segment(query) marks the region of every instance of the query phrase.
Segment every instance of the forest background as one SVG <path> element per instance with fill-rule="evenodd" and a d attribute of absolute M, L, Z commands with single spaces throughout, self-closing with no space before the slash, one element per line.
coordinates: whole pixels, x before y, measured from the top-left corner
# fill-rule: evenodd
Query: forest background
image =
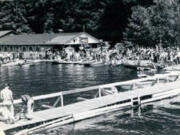
<path fill-rule="evenodd" d="M 179 0 L 4 0 L 0 2 L 0 30 L 12 30 L 15 34 L 26 33 L 47 33 L 70 32 L 76 32 L 85 31 L 104 41 L 109 41 L 112 43 L 120 42 L 126 45 L 133 44 L 131 45 L 150 46 L 154 46 L 161 41 L 164 46 L 173 46 L 180 45 L 180 17 L 180 13 Z"/>

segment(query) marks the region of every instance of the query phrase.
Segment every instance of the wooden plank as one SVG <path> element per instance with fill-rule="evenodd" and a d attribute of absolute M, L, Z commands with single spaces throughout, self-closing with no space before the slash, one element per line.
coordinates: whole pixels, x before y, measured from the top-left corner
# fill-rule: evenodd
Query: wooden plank
<path fill-rule="evenodd" d="M 130 91 L 117 94 L 108 96 L 100 97 L 102 98 L 93 99 L 77 103 L 63 107 L 56 108 L 50 109 L 43 111 L 35 112 L 34 115 L 34 119 L 30 121 L 27 121 L 23 123 L 18 123 L 14 125 L 11 126 L 9 125 L 5 127 L 6 129 L 13 128 L 20 126 L 28 125 L 29 124 L 41 122 L 60 117 L 67 115 L 77 114 L 80 113 L 85 112 L 89 110 L 104 106 L 105 105 L 106 105 L 120 101 L 121 101 L 135 97 L 142 95 L 140 96 L 142 96 L 146 94 L 151 94 L 167 91 L 170 89 L 174 89 L 175 87 L 179 87 L 180 85 L 174 85 L 174 83 L 169 84 L 171 85 L 164 84 L 164 85 L 162 84 L 158 86 L 152 87 L 150 91 L 150 88 L 143 89 L 134 91 Z M 158 89 L 156 88 L 163 88 L 162 90 Z M 38 117 L 40 116 L 46 116 L 44 117 Z M 86 106 L 88 103 L 88 107 Z M 168 86 L 170 87 L 167 87 Z"/>
<path fill-rule="evenodd" d="M 65 116 L 70 115 L 76 114 L 84 112 L 111 104 L 129 99 L 131 99 L 135 97 L 147 95 L 160 93 L 175 89 L 180 88 L 180 80 L 177 81 L 168 83 L 161 83 L 157 84 L 154 86 L 140 89 L 136 90 L 129 91 L 125 92 L 121 92 L 117 94 L 105 96 L 104 97 L 87 100 L 80 102 L 68 105 L 63 107 L 59 107 L 41 111 L 35 112 L 34 113 L 34 118 L 31 120 L 23 122 L 24 121 L 20 121 L 12 125 L 8 125 L 4 124 L 3 126 L 4 130 L 14 128 L 31 124 L 36 124 L 34 123 L 42 122 Z M 56 96 L 54 94 L 56 93 L 54 93 L 49 96 L 50 95 L 46 95 L 46 98 L 48 97 L 52 97 Z M 37 95 L 36 99 L 41 99 L 45 97 L 45 96 L 39 97 Z M 107 87 L 107 85 L 101 85 L 103 88 L 103 86 Z M 143 80 L 145 79 L 140 79 Z M 108 85 L 111 86 L 113 85 Z"/>
<path fill-rule="evenodd" d="M 57 97 L 62 95 L 60 94 L 64 95 L 73 94 L 83 92 L 91 91 L 99 89 L 101 87 L 108 87 L 117 86 L 131 84 L 135 83 L 140 82 L 151 80 L 159 78 L 162 78 L 173 75 L 180 75 L 180 72 L 173 72 L 171 73 L 165 74 L 161 74 L 146 78 L 137 79 L 121 82 L 112 83 L 103 85 L 99 85 L 85 88 L 80 88 L 72 90 L 64 91 L 57 92 L 55 93 L 43 95 L 38 96 L 34 96 L 33 99 L 36 100 L 40 100 L 50 98 L 52 98 Z M 15 101 L 14 99 L 14 104 L 18 104 L 22 102 L 21 99 L 16 99 Z M 1 106 L 3 104 L 1 103 L 0 103 Z"/>

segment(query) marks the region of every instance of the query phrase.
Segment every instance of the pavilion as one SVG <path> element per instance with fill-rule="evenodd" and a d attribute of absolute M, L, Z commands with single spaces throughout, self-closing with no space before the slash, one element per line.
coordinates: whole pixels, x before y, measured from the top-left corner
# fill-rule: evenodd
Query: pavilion
<path fill-rule="evenodd" d="M 54 50 L 61 50 L 64 48 L 68 47 L 72 47 L 76 49 L 76 50 L 80 48 L 80 47 L 91 46 L 92 48 L 97 46 L 100 42 L 98 39 L 89 34 L 85 32 L 67 33 L 53 33 L 33 34 L 23 34 L 17 35 L 13 34 L 9 31 L 0 31 L 0 54 L 7 55 L 12 54 L 13 58 L 28 59 L 38 59 L 45 58 L 48 52 L 49 53 L 53 53 Z"/>

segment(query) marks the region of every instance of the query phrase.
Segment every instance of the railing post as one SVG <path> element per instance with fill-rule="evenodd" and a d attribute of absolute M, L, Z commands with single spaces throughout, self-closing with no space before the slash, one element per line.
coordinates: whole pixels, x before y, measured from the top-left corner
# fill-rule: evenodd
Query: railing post
<path fill-rule="evenodd" d="M 61 91 L 60 95 L 61 101 L 61 107 L 63 107 L 64 106 L 63 95 Z"/>
<path fill-rule="evenodd" d="M 131 99 L 131 107 L 133 107 L 133 96 Z"/>
<path fill-rule="evenodd" d="M 159 77 L 157 77 L 156 81 L 157 79 L 157 83 L 159 83 Z"/>
<path fill-rule="evenodd" d="M 132 85 L 132 90 L 134 90 L 136 85 L 135 81 Z"/>
<path fill-rule="evenodd" d="M 141 105 L 141 100 L 139 96 L 138 97 L 138 104 Z"/>
<path fill-rule="evenodd" d="M 101 88 L 99 88 L 99 97 L 101 97 Z"/>
<path fill-rule="evenodd" d="M 169 81 L 169 77 L 167 75 L 166 80 L 168 84 Z"/>

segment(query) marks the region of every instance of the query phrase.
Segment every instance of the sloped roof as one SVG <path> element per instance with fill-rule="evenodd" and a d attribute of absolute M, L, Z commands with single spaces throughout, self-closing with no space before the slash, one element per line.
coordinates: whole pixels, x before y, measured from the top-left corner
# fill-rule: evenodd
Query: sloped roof
<path fill-rule="evenodd" d="M 0 38 L 12 32 L 10 31 L 6 30 L 8 31 L 0 31 Z"/>
<path fill-rule="evenodd" d="M 80 34 L 81 33 L 63 33 L 65 34 L 60 34 L 56 36 L 50 40 L 47 41 L 46 44 L 66 44 L 66 42 L 72 39 Z"/>
<path fill-rule="evenodd" d="M 12 35 L 6 36 L 2 38 L 0 38 L 0 45 L 42 45 L 46 44 L 47 45 L 51 45 L 55 44 L 62 45 L 66 44 L 69 40 L 71 40 L 75 37 L 76 37 L 84 32 L 78 32 L 76 33 L 52 33 L 36 34 L 26 34 L 16 35 Z"/>

